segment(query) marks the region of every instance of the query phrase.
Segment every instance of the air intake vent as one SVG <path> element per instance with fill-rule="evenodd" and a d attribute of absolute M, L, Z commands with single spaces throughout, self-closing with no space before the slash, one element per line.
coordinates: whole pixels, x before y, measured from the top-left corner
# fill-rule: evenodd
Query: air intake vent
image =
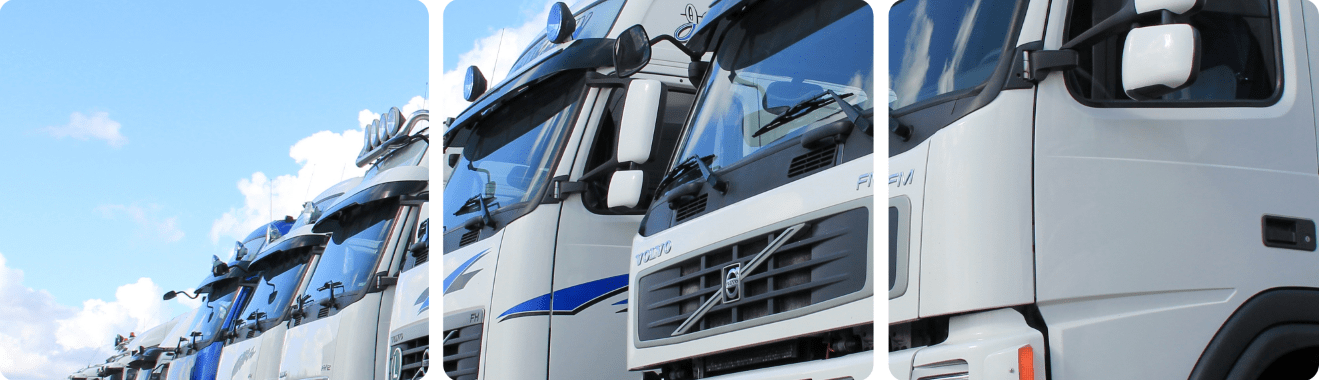
<path fill-rule="evenodd" d="M 806 227 L 769 255 L 767 260 L 741 278 L 739 299 L 715 305 L 680 336 L 731 324 L 743 324 L 747 327 L 772 321 L 774 315 L 798 309 L 806 308 L 862 290 L 868 276 L 867 239 L 869 232 L 869 212 L 864 207 L 807 222 Z M 638 308 L 636 324 L 641 341 L 668 338 L 711 297 L 724 290 L 723 271 L 735 262 L 745 266 L 785 230 L 781 229 L 709 251 L 696 257 L 670 263 L 666 267 L 640 276 L 638 300 L 633 306 Z"/>
<path fill-rule="evenodd" d="M 419 338 L 408 341 L 392 346 L 401 351 L 400 364 L 401 369 L 399 380 L 405 380 L 420 379 L 424 377 L 428 371 L 429 359 L 429 336 L 424 336 Z"/>
<path fill-rule="evenodd" d="M 701 194 L 694 200 L 678 207 L 675 211 L 675 222 L 680 222 L 700 214 L 706 210 L 707 202 L 707 194 Z"/>
<path fill-rule="evenodd" d="M 330 309 L 329 307 L 324 307 L 323 309 L 322 307 L 318 313 L 317 318 L 324 318 L 328 316 Z"/>
<path fill-rule="evenodd" d="M 246 338 L 253 338 L 255 335 L 255 330 L 253 329 L 249 329 L 246 335 Z"/>
<path fill-rule="evenodd" d="M 788 172 L 788 177 L 794 177 L 834 165 L 837 145 L 830 145 L 820 147 L 792 159 Z"/>
<path fill-rule="evenodd" d="M 472 230 L 462 235 L 459 245 L 461 247 L 478 241 L 480 233 L 480 230 Z"/>
<path fill-rule="evenodd" d="M 415 262 L 414 266 L 423 264 L 424 263 L 428 261 L 428 250 L 419 253 L 415 255 Z"/>
<path fill-rule="evenodd" d="M 444 373 L 453 380 L 473 380 L 477 378 L 479 368 L 478 367 L 480 356 L 481 338 L 483 322 L 443 331 L 445 338 L 443 342 L 444 355 L 443 360 Z"/>

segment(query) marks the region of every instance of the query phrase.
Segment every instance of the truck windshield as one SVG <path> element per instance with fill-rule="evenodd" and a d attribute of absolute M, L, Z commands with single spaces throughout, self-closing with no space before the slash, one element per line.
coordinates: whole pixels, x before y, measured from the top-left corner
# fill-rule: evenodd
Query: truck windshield
<path fill-rule="evenodd" d="M 215 290 L 206 295 L 206 301 L 200 307 L 189 328 L 189 335 L 184 337 L 190 342 L 194 341 L 191 336 L 191 332 L 201 332 L 200 336 L 196 337 L 194 349 L 200 349 L 211 342 L 219 331 L 231 307 L 238 292 L 237 281 L 233 280 L 224 280 L 227 284 L 214 286 Z"/>
<path fill-rule="evenodd" d="M 1016 0 L 903 0 L 894 5 L 889 12 L 889 70 L 891 90 L 889 97 L 889 109 L 898 109 L 942 95 L 974 88 L 985 82 L 992 74 L 1003 52 L 1013 19 Z"/>
<path fill-rule="evenodd" d="M 269 328 L 281 318 L 289 305 L 292 295 L 298 284 L 308 260 L 307 254 L 298 254 L 307 251 L 311 248 L 300 248 L 297 252 L 277 254 L 281 257 L 274 257 L 264 260 L 260 263 L 261 267 L 252 270 L 261 271 L 251 299 L 237 317 L 250 323 L 258 323 L 258 329 L 263 331 Z"/>
<path fill-rule="evenodd" d="M 479 196 L 491 212 L 531 202 L 548 181 L 553 165 L 557 160 L 560 142 L 576 113 L 578 96 L 582 87 L 582 76 L 568 73 L 536 86 L 544 91 L 530 90 L 492 112 L 474 125 L 475 130 L 463 146 L 463 152 L 445 185 L 444 196 L 444 223 L 446 232 L 469 219 L 483 215 L 480 207 L 463 207 L 472 199 Z"/>
<path fill-rule="evenodd" d="M 873 110 L 873 35 L 856 32 L 872 30 L 872 11 L 862 1 L 824 1 L 820 2 L 797 2 L 781 7 L 753 7 L 730 28 L 716 52 L 712 68 L 695 108 L 675 163 L 693 156 L 706 157 L 713 155 L 712 170 L 730 166 L 756 151 L 801 133 L 809 126 L 821 125 L 844 117 L 838 104 L 830 103 L 802 114 L 784 124 L 764 132 L 760 129 L 795 105 L 818 98 L 827 90 L 833 91 L 861 110 Z"/>
<path fill-rule="evenodd" d="M 366 288 L 370 277 L 385 246 L 388 234 L 398 210 L 397 203 L 393 201 L 384 201 L 346 212 L 341 218 L 324 222 L 331 223 L 331 237 L 316 266 L 305 294 L 311 295 L 313 300 L 322 300 L 331 298 L 332 293 L 336 303 L 342 307 L 347 305 Z"/>

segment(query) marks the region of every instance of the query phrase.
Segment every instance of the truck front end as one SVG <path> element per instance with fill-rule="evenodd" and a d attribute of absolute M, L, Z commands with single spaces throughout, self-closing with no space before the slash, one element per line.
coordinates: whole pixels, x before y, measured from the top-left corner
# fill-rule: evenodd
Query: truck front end
<path fill-rule="evenodd" d="M 357 165 L 369 168 L 359 183 L 346 191 L 325 209 L 312 228 L 313 233 L 330 233 L 330 238 L 310 272 L 308 283 L 294 299 L 290 325 L 285 335 L 279 367 L 279 377 L 286 380 L 383 378 L 386 372 L 389 322 L 394 300 L 394 284 L 417 222 L 418 212 L 428 197 L 429 181 L 429 116 L 425 109 L 406 116 L 397 108 L 392 108 L 368 126 L 363 148 L 357 159 Z"/>
<path fill-rule="evenodd" d="M 861 1 L 782 2 L 723 0 L 714 4 L 687 45 L 695 53 L 714 55 L 711 64 L 692 63 L 692 72 L 702 79 L 675 157 L 634 240 L 630 264 L 628 365 L 635 370 L 658 370 L 664 379 L 818 379 L 865 378 L 871 373 L 874 336 L 872 254 L 874 209 L 873 136 L 874 83 L 872 10 Z"/>

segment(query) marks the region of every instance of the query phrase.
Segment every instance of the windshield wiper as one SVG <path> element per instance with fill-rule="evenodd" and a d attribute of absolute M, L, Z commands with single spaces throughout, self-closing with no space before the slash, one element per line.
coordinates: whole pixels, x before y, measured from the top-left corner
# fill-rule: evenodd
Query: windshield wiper
<path fill-rule="evenodd" d="M 830 90 L 825 91 L 805 99 L 789 108 L 753 133 L 751 137 L 758 137 L 763 134 L 805 115 L 810 113 L 828 104 L 853 95 L 854 94 L 850 93 L 839 95 Z M 827 97 L 824 95 L 832 95 Z"/>
<path fill-rule="evenodd" d="M 703 157 L 693 155 L 688 158 L 668 172 L 660 181 L 657 188 L 662 190 L 671 182 L 675 180 L 684 174 L 694 169 L 700 169 L 702 176 L 703 182 L 694 182 L 684 186 L 680 189 L 676 189 L 665 194 L 665 200 L 671 203 L 674 198 L 692 193 L 699 189 L 704 184 L 708 184 L 715 190 L 721 193 L 725 193 L 727 188 L 728 183 L 719 179 L 704 160 L 716 158 L 714 154 Z"/>
<path fill-rule="evenodd" d="M 466 201 L 453 215 L 456 216 L 480 210 L 482 214 L 479 219 L 482 227 L 487 226 L 493 226 L 494 222 L 486 202 L 494 201 L 493 197 L 488 199 L 481 194 L 477 194 Z M 472 223 L 464 223 L 466 225 Z M 476 228 L 468 228 L 469 230 Z"/>

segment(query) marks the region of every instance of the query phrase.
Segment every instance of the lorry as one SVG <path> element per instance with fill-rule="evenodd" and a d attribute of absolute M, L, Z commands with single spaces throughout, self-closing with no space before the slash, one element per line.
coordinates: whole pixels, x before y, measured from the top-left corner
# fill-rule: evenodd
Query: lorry
<path fill-rule="evenodd" d="M 167 380 L 185 379 L 190 380 L 215 380 L 218 367 L 218 360 L 230 330 L 238 318 L 237 314 L 251 297 L 252 289 L 249 279 L 255 276 L 247 270 L 252 256 L 268 243 L 273 236 L 286 234 L 293 223 L 286 220 L 275 220 L 257 228 L 241 241 L 235 244 L 234 259 L 227 263 L 213 256 L 211 273 L 205 277 L 194 293 L 171 291 L 164 294 L 163 299 L 169 300 L 181 294 L 189 297 L 206 296 L 180 341 L 176 346 L 178 350 L 168 364 L 163 376 Z"/>
<path fill-rule="evenodd" d="M 417 218 L 420 222 L 407 241 L 410 242 L 401 267 L 398 269 L 393 308 L 390 313 L 389 346 L 386 380 L 418 380 L 426 377 L 429 370 L 430 303 L 429 230 L 429 201 L 421 204 Z"/>
<path fill-rule="evenodd" d="M 874 214 L 874 115 L 873 12 L 864 2 L 853 0 L 803 2 L 721 0 L 713 3 L 684 47 L 695 56 L 712 55 L 710 63 L 692 61 L 688 68 L 698 91 L 671 160 L 630 246 L 626 350 L 629 369 L 646 372 L 649 379 L 861 379 L 871 376 L 874 354 Z M 653 45 L 670 40 L 665 34 L 650 39 L 647 27 L 634 27 L 620 36 L 615 65 L 623 72 L 655 64 L 647 60 Z M 638 189 L 611 188 L 608 197 L 632 198 Z"/>
<path fill-rule="evenodd" d="M 624 350 L 628 278 L 626 260 L 631 238 L 650 199 L 647 195 L 609 203 L 605 196 L 611 186 L 654 187 L 658 182 L 694 93 L 686 72 L 691 57 L 675 48 L 655 51 L 656 64 L 630 78 L 619 78 L 612 65 L 612 51 L 622 27 L 640 23 L 654 29 L 689 32 L 706 8 L 686 1 L 603 0 L 572 7 L 560 2 L 552 6 L 545 34 L 526 48 L 506 79 L 486 91 L 486 79 L 475 66 L 469 68 L 463 97 L 473 104 L 446 123 L 444 139 L 445 169 L 443 217 L 443 375 L 456 380 L 495 379 L 639 379 L 644 375 L 628 371 Z M 628 180 L 615 180 L 616 172 L 631 172 Z M 640 142 L 624 146 L 623 140 Z"/>
<path fill-rule="evenodd" d="M 386 379 L 389 350 L 388 336 L 398 274 L 404 263 L 412 234 L 417 227 L 419 212 L 429 195 L 429 144 L 428 111 L 421 110 L 405 116 L 398 108 L 392 108 L 366 128 L 363 148 L 356 161 L 358 167 L 369 167 L 362 179 L 327 206 L 312 225 L 311 233 L 331 235 L 316 262 L 308 271 L 307 285 L 295 295 L 279 360 L 278 379 L 283 380 L 326 379 Z"/>
<path fill-rule="evenodd" d="M 312 233 L 312 226 L 319 218 L 324 209 L 361 181 L 359 176 L 331 186 L 305 204 L 302 213 L 294 220 L 287 234 L 272 237 L 271 241 L 258 252 L 252 252 L 247 271 L 256 275 L 243 282 L 253 289 L 251 298 L 237 313 L 234 325 L 225 333 L 226 341 L 218 360 L 217 379 L 270 380 L 278 378 L 279 360 L 292 311 L 293 295 L 298 294 L 307 286 L 307 271 L 315 265 L 329 238 L 326 234 Z"/>
<path fill-rule="evenodd" d="M 1319 51 L 1319 13 L 1311 2 L 1288 0 L 1149 1 L 1145 0 L 982 1 L 899 1 L 890 12 L 889 232 L 890 236 L 889 371 L 899 379 L 1008 377 L 1026 379 L 1308 379 L 1315 375 L 1319 288 L 1313 221 L 1319 214 L 1319 164 L 1316 137 L 1314 58 Z"/>

